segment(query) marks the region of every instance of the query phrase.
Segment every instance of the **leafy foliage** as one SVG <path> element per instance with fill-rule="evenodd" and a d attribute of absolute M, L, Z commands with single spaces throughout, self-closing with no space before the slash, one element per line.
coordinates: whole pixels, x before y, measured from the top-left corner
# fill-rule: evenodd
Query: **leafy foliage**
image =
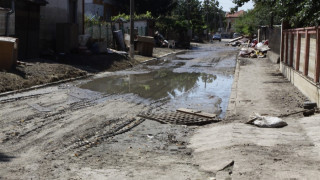
<path fill-rule="evenodd" d="M 185 32 L 191 28 L 194 34 L 202 34 L 204 29 L 217 30 L 221 26 L 225 16 L 225 12 L 223 12 L 221 6 L 220 8 L 218 0 L 198 0 L 135 0 L 135 12 L 141 15 L 135 15 L 135 19 L 153 18 L 156 19 L 156 28 L 164 34 L 167 32 Z M 129 15 L 129 10 L 130 0 L 119 0 L 125 5 L 123 11 L 124 13 L 114 17 L 112 17 L 112 21 L 122 18 L 129 21 Z M 144 12 L 148 12 L 144 14 L 140 14 Z"/>
<path fill-rule="evenodd" d="M 249 35 L 249 36 L 254 34 L 257 28 L 257 25 L 254 10 L 249 10 L 248 12 L 243 15 L 237 20 L 236 20 L 235 24 L 235 28 L 236 32 L 243 33 L 241 34 Z"/>
<path fill-rule="evenodd" d="M 152 12 L 147 11 L 146 13 L 137 15 L 138 14 L 134 14 L 134 20 L 147 19 L 154 19 L 151 13 Z M 113 22 L 114 21 L 115 21 L 119 19 L 120 18 L 125 19 L 123 20 L 129 21 L 130 19 L 130 15 L 125 15 L 127 14 L 123 13 L 116 16 L 114 16 L 111 18 Z"/>
<path fill-rule="evenodd" d="M 271 19 L 273 19 L 273 23 L 276 24 L 280 24 L 281 20 L 279 16 L 274 16 L 270 7 L 268 6 L 263 6 L 259 4 L 256 4 L 254 9 L 250 10 L 249 10 L 243 15 L 235 22 L 235 27 L 236 31 L 250 36 L 257 32 L 258 27 L 260 26 L 271 25 Z"/>
<path fill-rule="evenodd" d="M 150 11 L 154 17 L 159 17 L 157 16 L 165 15 L 171 12 L 176 6 L 177 5 L 176 0 L 136 0 L 134 1 L 135 11 L 138 15 L 139 14 L 145 13 L 146 11 Z M 119 4 L 120 2 L 123 6 L 123 7 L 122 11 L 127 14 L 131 13 L 130 12 L 130 0 L 119 0 Z"/>
<path fill-rule="evenodd" d="M 225 19 L 225 13 L 222 9 L 222 7 L 219 7 L 219 2 L 216 0 L 204 0 L 203 3 L 202 7 L 204 22 L 205 22 L 208 29 L 212 31 L 216 31 L 220 28 L 223 27 L 223 23 Z"/>
<path fill-rule="evenodd" d="M 189 29 L 192 29 L 194 32 L 199 33 L 203 29 L 204 23 L 202 15 L 203 13 L 201 3 L 199 0 L 178 0 L 178 4 L 176 9 L 173 12 L 174 16 L 176 16 L 177 20 L 180 21 L 186 21 L 187 19 Z"/>
<path fill-rule="evenodd" d="M 284 20 L 288 22 L 293 27 L 316 26 L 320 25 L 320 0 L 253 0 L 255 4 L 255 7 L 264 6 L 269 8 L 269 11 L 265 12 L 267 17 L 271 13 L 271 19 L 276 18 Z M 237 10 L 237 8 L 242 6 L 242 5 L 250 0 L 232 0 L 237 6 L 232 10 Z"/>
<path fill-rule="evenodd" d="M 105 23 L 105 22 L 100 20 L 99 17 L 94 15 L 92 16 L 85 15 L 84 18 L 84 22 L 86 26 L 97 25 Z"/>

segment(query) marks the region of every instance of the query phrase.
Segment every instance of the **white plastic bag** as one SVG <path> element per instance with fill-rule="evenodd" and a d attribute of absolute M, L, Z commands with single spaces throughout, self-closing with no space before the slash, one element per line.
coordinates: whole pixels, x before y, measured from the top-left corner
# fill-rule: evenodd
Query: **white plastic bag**
<path fill-rule="evenodd" d="M 265 128 L 281 128 L 288 125 L 287 123 L 280 118 L 276 117 L 266 116 L 261 116 L 260 114 L 256 113 L 255 114 L 248 123 L 248 124 L 252 124 L 258 127 Z"/>

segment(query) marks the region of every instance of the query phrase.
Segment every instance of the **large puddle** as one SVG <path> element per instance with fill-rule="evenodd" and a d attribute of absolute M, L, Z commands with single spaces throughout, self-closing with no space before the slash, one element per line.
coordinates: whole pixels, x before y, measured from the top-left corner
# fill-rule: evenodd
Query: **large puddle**
<path fill-rule="evenodd" d="M 168 99 L 168 104 L 167 108 L 174 110 L 181 107 L 194 109 L 219 114 L 223 117 L 226 110 L 233 80 L 232 76 L 217 75 L 196 73 L 175 73 L 171 70 L 164 69 L 142 74 L 132 74 L 111 76 L 93 80 L 81 86 L 82 88 L 109 94 L 125 94 L 132 93 L 149 100 L 153 101 L 163 99 Z"/>

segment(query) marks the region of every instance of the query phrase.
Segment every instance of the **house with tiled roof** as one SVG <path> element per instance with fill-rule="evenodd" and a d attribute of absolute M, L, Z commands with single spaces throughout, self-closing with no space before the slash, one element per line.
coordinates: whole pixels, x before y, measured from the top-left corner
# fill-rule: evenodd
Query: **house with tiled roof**
<path fill-rule="evenodd" d="M 234 25 L 234 24 L 236 20 L 237 19 L 246 12 L 244 10 L 240 10 L 240 11 L 233 13 L 227 13 L 226 16 L 226 23 L 227 21 L 226 31 L 227 33 L 231 33 L 235 32 Z"/>

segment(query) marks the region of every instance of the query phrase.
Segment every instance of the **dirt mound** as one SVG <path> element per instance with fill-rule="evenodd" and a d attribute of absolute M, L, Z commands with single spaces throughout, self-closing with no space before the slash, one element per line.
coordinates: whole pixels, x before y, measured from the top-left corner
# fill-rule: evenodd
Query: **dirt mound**
<path fill-rule="evenodd" d="M 83 76 L 87 74 L 87 72 L 81 70 L 68 65 L 59 64 L 41 63 L 27 63 L 22 65 L 18 65 L 15 69 L 9 72 L 0 72 L 0 92 L 12 91 L 30 87 L 32 86 L 44 84 L 61 80 L 78 77 Z"/>
<path fill-rule="evenodd" d="M 95 72 L 100 71 L 114 71 L 126 69 L 138 64 L 138 62 L 134 60 L 130 60 L 130 58 L 126 56 L 113 53 L 115 54 L 101 54 L 91 55 L 71 54 L 59 58 L 62 63 L 70 64 L 71 65 L 75 65 L 78 67 L 87 71 L 91 71 Z"/>
<path fill-rule="evenodd" d="M 140 62 L 131 60 L 127 57 L 117 54 L 111 54 L 89 55 L 71 54 L 61 57 L 57 57 L 45 59 L 39 59 L 29 60 L 20 64 L 14 69 L 8 72 L 0 70 L 0 93 L 9 91 L 18 90 L 34 86 L 58 81 L 73 78 L 79 77 L 87 75 L 88 72 L 93 73 L 98 73 L 102 71 L 114 71 L 126 69 L 134 66 Z"/>

